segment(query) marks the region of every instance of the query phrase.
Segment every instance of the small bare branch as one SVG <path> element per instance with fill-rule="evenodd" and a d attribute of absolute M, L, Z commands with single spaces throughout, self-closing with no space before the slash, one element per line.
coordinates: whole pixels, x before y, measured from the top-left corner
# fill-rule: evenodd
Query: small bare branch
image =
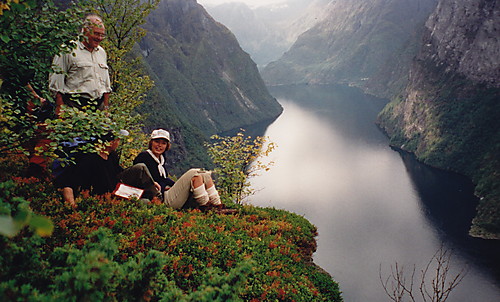
<path fill-rule="evenodd" d="M 423 302 L 444 302 L 448 299 L 451 292 L 459 285 L 466 275 L 468 270 L 467 267 L 463 269 L 455 275 L 451 277 L 451 264 L 452 252 L 442 246 L 433 256 L 421 272 L 421 276 L 419 289 L 421 296 Z M 386 294 L 393 302 L 402 302 L 407 296 L 411 302 L 417 302 L 414 291 L 414 285 L 416 268 L 415 264 L 408 278 L 405 271 L 405 267 L 396 262 L 395 265 L 391 265 L 390 269 L 390 273 L 387 277 L 383 277 L 382 270 L 382 266 L 379 267 L 379 278 Z M 433 270 L 434 274 L 433 279 L 428 282 L 428 276 Z"/>
<path fill-rule="evenodd" d="M 433 255 L 433 256 L 422 272 L 420 291 L 424 301 L 443 302 L 447 300 L 452 290 L 456 288 L 466 276 L 468 270 L 467 266 L 451 278 L 450 276 L 452 252 L 442 247 Z M 430 282 L 429 286 L 426 283 L 427 275 L 433 263 L 435 267 L 435 277 Z M 450 277 L 452 280 L 448 281 Z M 431 290 L 428 289 L 430 286 Z"/>
<path fill-rule="evenodd" d="M 379 267 L 379 278 L 386 294 L 392 301 L 398 302 L 402 302 L 405 296 L 408 294 L 410 301 L 416 302 L 413 294 L 414 278 L 416 269 L 413 265 L 413 269 L 408 282 L 405 275 L 405 270 L 404 266 L 400 266 L 396 261 L 395 265 L 391 265 L 391 272 L 389 276 L 384 280 L 382 276 L 382 266 Z"/>

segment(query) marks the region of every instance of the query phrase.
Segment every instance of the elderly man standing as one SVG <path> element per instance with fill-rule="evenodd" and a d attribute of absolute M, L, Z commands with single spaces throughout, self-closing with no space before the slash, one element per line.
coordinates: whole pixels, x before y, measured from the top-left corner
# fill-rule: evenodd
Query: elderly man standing
<path fill-rule="evenodd" d="M 82 109 L 85 105 L 93 109 L 107 110 L 109 105 L 109 95 L 111 88 L 107 62 L 107 56 L 105 50 L 99 45 L 105 37 L 105 27 L 101 18 L 96 15 L 88 15 L 85 19 L 82 31 L 84 37 L 83 41 L 77 42 L 77 47 L 70 53 L 55 56 L 53 63 L 56 73 L 51 74 L 49 80 L 49 86 L 50 90 L 56 93 L 56 114 L 59 115 L 61 105 L 65 105 Z"/>

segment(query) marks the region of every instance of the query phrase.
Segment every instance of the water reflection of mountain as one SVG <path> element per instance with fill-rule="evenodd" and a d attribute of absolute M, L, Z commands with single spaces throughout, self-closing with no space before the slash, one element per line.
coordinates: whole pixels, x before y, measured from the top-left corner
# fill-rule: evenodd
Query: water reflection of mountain
<path fill-rule="evenodd" d="M 500 242 L 496 240 L 486 240 L 469 236 L 468 232 L 479 200 L 474 194 L 474 185 L 467 177 L 454 173 L 434 168 L 418 162 L 412 154 L 397 149 L 401 157 L 420 199 L 422 210 L 426 216 L 439 232 L 439 235 L 443 242 L 449 242 L 460 249 L 469 260 L 482 266 L 493 274 L 500 283 Z"/>

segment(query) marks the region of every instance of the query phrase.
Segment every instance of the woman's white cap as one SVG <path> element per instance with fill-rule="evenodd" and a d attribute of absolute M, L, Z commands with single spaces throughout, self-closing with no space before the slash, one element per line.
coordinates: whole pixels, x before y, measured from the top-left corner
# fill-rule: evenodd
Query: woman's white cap
<path fill-rule="evenodd" d="M 151 139 L 157 139 L 161 138 L 165 139 L 170 142 L 170 133 L 167 131 L 163 129 L 155 129 L 157 130 L 153 130 L 151 134 Z"/>

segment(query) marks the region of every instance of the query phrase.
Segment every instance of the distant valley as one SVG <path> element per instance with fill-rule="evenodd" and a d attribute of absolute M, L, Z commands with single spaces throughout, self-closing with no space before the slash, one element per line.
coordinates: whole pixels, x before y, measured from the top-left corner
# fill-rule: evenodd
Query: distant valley
<path fill-rule="evenodd" d="M 236 2 L 223 4 L 215 6 L 207 6 L 207 10 L 214 19 L 228 27 L 234 33 L 243 49 L 249 53 L 260 69 L 264 68 L 268 63 L 278 60 L 294 43 L 299 35 L 306 31 L 322 19 L 327 16 L 324 12 L 324 8 L 331 0 L 314 0 L 312 1 L 289 1 L 282 5 L 274 5 L 264 6 L 252 9 L 243 3 Z"/>
<path fill-rule="evenodd" d="M 465 2 L 456 0 L 337 0 L 333 1 L 312 1 L 310 7 L 303 8 L 310 23 L 304 22 L 303 33 L 293 29 L 294 21 L 300 20 L 300 13 L 287 20 L 277 16 L 274 21 L 283 21 L 287 26 L 267 25 L 267 29 L 277 27 L 275 43 L 268 43 L 264 27 L 254 25 L 264 20 L 261 13 L 242 6 L 211 8 L 217 20 L 232 28 L 241 45 L 254 58 L 261 60 L 261 75 L 267 85 L 307 84 L 342 84 L 359 87 L 367 93 L 393 100 L 379 116 L 378 124 L 391 139 L 392 146 L 414 153 L 421 161 L 433 166 L 462 173 L 470 177 L 476 185 L 476 194 L 482 198 L 471 231 L 472 235 L 485 238 L 500 238 L 500 123 L 498 119 L 500 115 L 500 42 L 498 38 L 500 15 L 498 1 L 474 0 Z M 283 47 L 291 42 L 284 37 L 290 36 L 284 28 L 291 30 L 296 39 L 278 59 L 270 61 L 279 54 L 276 45 Z M 255 28 L 255 36 L 243 31 L 245 21 Z M 267 44 L 272 55 L 265 58 L 262 44 Z M 240 22 L 235 22 L 230 13 L 236 9 Z"/>

